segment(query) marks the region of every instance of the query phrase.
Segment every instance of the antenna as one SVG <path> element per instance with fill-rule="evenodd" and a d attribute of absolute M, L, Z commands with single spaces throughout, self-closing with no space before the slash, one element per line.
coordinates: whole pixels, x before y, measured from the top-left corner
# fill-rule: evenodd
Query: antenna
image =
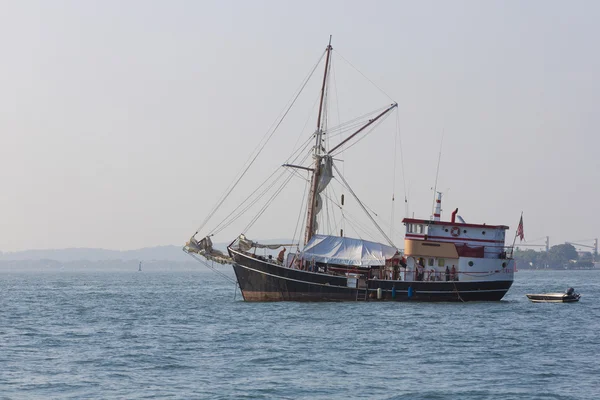
<path fill-rule="evenodd" d="M 439 174 L 439 170 L 441 159 L 442 150 L 444 134 L 444 129 L 442 132 L 442 136 L 441 140 L 437 166 L 435 182 L 433 189 L 433 196 L 432 211 L 432 215 L 434 214 L 435 210 L 436 202 L 437 186 Z"/>

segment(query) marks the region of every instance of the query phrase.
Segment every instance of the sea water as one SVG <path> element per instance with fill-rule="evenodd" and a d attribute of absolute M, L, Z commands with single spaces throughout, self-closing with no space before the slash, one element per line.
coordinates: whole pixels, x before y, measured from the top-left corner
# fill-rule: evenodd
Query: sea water
<path fill-rule="evenodd" d="M 320 399 L 339 398 L 396 399 L 599 399 L 600 393 L 600 271 L 519 271 L 512 288 L 502 302 L 450 303 L 379 303 L 375 301 L 354 303 L 244 303 L 231 283 L 199 267 L 167 270 L 156 265 L 143 271 L 89 270 L 0 271 L 0 399 L 75 399 L 92 398 L 153 399 L 175 398 L 186 399 Z M 529 302 L 524 293 L 563 291 L 573 285 L 583 298 L 576 304 L 537 304 Z M 231 277 L 231 267 L 221 267 Z"/>

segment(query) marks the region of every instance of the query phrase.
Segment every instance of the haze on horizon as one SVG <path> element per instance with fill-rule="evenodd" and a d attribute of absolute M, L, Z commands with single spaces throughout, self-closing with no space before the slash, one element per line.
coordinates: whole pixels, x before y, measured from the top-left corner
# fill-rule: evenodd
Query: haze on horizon
<path fill-rule="evenodd" d="M 182 245 L 200 224 L 321 54 L 331 33 L 334 49 L 397 101 L 405 171 L 395 173 L 396 198 L 401 200 L 407 187 L 410 215 L 429 218 L 439 147 L 444 135 L 438 188 L 445 192 L 443 219 L 457 206 L 467 222 L 511 225 L 510 238 L 523 210 L 526 239 L 550 236 L 551 244 L 600 237 L 599 197 L 600 54 L 598 50 L 600 3 L 592 1 L 475 2 L 333 1 L 324 2 L 230 1 L 126 1 L 83 2 L 1 1 L 0 44 L 4 54 L 0 69 L 0 178 L 3 190 L 0 199 L 0 251 L 77 247 L 130 249 L 169 244 Z M 392 183 L 389 172 L 374 175 L 373 170 L 383 160 L 393 164 L 389 132 L 367 137 L 363 149 L 347 156 L 356 160 L 351 181 L 366 203 L 389 214 Z M 257 166 L 256 182 L 274 165 L 283 163 L 307 116 L 300 111 L 266 150 L 271 161 Z M 285 221 L 290 211 L 280 207 L 269 214 L 270 222 L 252 230 L 252 238 L 287 238 L 292 227 L 272 221 Z M 354 110 L 368 101 L 380 107 L 390 100 L 368 85 L 359 85 L 339 110 Z M 217 242 L 227 242 L 240 233 L 240 226 L 225 230 Z M 395 224 L 399 232 L 405 205 L 397 200 Z M 306 104 L 312 105 L 316 86 Z M 252 190 L 252 181 L 240 189 Z"/>

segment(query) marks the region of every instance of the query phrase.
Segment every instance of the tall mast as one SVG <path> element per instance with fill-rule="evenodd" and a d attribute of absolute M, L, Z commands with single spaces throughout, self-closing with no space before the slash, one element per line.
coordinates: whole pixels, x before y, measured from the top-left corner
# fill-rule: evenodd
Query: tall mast
<path fill-rule="evenodd" d="M 315 134 L 316 139 L 313 156 L 315 162 L 311 182 L 311 186 L 308 201 L 307 214 L 307 218 L 305 230 L 305 239 L 304 244 L 306 245 L 313 235 L 316 215 L 315 212 L 316 207 L 318 180 L 319 182 L 321 160 L 323 156 L 322 153 L 322 137 L 323 133 L 322 128 L 322 117 L 324 117 L 323 110 L 325 106 L 325 96 L 327 84 L 330 61 L 330 57 L 332 48 L 331 43 L 331 34 L 326 51 L 326 59 L 320 99 L 316 133 Z"/>

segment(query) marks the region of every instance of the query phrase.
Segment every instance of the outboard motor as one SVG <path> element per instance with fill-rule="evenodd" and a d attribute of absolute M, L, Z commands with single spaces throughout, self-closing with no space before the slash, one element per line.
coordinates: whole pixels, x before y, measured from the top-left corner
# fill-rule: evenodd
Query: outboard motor
<path fill-rule="evenodd" d="M 566 294 L 570 296 L 574 294 L 574 288 L 571 287 L 566 290 Z"/>

